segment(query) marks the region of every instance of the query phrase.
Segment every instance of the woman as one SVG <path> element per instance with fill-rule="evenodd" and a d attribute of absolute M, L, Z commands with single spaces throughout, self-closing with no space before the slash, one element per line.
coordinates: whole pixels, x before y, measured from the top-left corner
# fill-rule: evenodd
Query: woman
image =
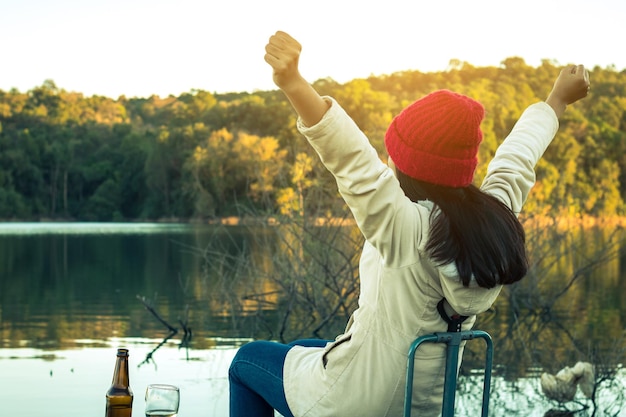
<path fill-rule="evenodd" d="M 447 90 L 435 91 L 404 109 L 392 122 L 384 138 L 390 161 L 385 166 L 363 133 L 331 97 L 321 97 L 299 73 L 298 64 L 301 45 L 285 32 L 277 32 L 267 44 L 265 60 L 273 69 L 273 78 L 299 115 L 298 126 L 333 176 L 366 241 L 360 261 L 360 302 L 344 332 L 332 342 L 308 341 L 285 345 L 261 340 L 242 346 L 229 368 L 231 416 L 273 416 L 275 409 L 285 416 L 360 416 L 397 416 L 402 414 L 406 369 L 406 356 L 410 343 L 420 335 L 447 330 L 446 317 L 436 308 L 441 301 L 447 316 L 468 316 L 461 328 L 469 331 L 475 320 L 475 315 L 489 309 L 503 286 L 520 280 L 527 271 L 523 229 L 516 218 L 535 180 L 534 166 L 552 140 L 566 106 L 588 95 L 589 77 L 583 66 L 570 66 L 560 73 L 547 100 L 529 107 L 494 156 L 480 190 L 472 185 L 484 111 L 479 102 Z M 412 410 L 415 416 L 437 416 L 441 410 L 446 347 L 440 344 L 426 344 L 416 354 Z"/>

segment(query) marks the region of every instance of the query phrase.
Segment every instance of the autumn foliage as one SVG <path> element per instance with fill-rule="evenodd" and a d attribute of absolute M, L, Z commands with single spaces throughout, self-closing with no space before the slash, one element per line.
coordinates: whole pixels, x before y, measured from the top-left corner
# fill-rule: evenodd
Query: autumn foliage
<path fill-rule="evenodd" d="M 173 219 L 185 221 L 240 216 L 250 211 L 284 215 L 314 213 L 332 214 L 337 196 L 334 184 L 295 128 L 295 115 L 280 91 L 219 94 L 195 90 L 176 97 L 110 98 L 65 91 L 49 81 L 27 92 L 0 91 L 0 218 L 12 220 L 52 220 L 115 221 Z M 590 96 L 567 111 L 557 137 L 537 167 L 538 181 L 526 207 L 527 213 L 555 216 L 620 216 L 625 214 L 626 184 L 626 72 L 610 68 L 592 68 Z M 428 73 L 407 71 L 340 84 L 328 78 L 314 82 L 318 92 L 336 97 L 367 135 L 384 159 L 383 135 L 392 117 L 410 102 L 436 89 L 448 88 L 471 96 L 485 105 L 484 135 L 476 181 L 480 182 L 490 158 L 527 105 L 545 99 L 561 67 L 547 60 L 538 67 L 527 66 L 522 58 L 508 58 L 498 67 L 476 67 L 464 62 L 452 61 L 447 71 Z"/>

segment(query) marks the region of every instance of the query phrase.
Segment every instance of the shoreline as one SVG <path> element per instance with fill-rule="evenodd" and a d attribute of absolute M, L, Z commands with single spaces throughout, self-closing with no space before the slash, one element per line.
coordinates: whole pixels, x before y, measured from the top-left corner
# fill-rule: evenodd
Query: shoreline
<path fill-rule="evenodd" d="M 132 220 L 94 222 L 90 221 L 78 221 L 70 219 L 51 219 L 43 218 L 36 220 L 28 220 L 10 219 L 0 220 L 0 223 L 93 223 L 112 224 L 116 223 L 139 224 L 185 224 L 239 226 L 251 226 L 255 225 L 276 226 L 287 223 L 274 216 L 258 217 L 225 216 L 220 218 L 204 219 L 195 219 L 167 218 L 143 220 L 136 219 Z M 614 215 L 601 217 L 584 215 L 572 216 L 522 215 L 519 220 L 525 228 L 554 227 L 561 229 L 566 229 L 574 227 L 590 228 L 597 227 L 607 227 L 626 228 L 626 216 L 620 216 Z M 322 217 L 305 220 L 308 225 L 319 226 L 357 226 L 353 218 Z M 291 218 L 288 222 L 299 221 L 295 218 Z"/>
<path fill-rule="evenodd" d="M 626 216 L 607 216 L 599 217 L 583 215 L 581 216 L 558 216 L 554 217 L 546 216 L 530 216 L 520 218 L 520 221 L 525 228 L 551 227 L 555 227 L 559 230 L 566 230 L 575 227 L 586 229 L 597 227 L 605 227 L 626 228 Z"/>
<path fill-rule="evenodd" d="M 524 227 L 534 228 L 541 227 L 556 227 L 559 229 L 566 229 L 574 227 L 590 228 L 597 227 L 607 227 L 626 228 L 626 216 L 610 216 L 598 217 L 586 216 L 524 216 L 520 217 L 520 221 Z M 243 218 L 235 216 L 209 220 L 207 224 L 217 224 L 234 226 L 241 225 L 261 225 L 276 226 L 281 224 L 280 220 L 274 217 L 260 218 Z M 322 226 L 326 225 L 337 226 L 356 226 L 355 220 L 351 218 L 316 218 L 306 222 L 315 226 Z M 194 222 L 193 220 L 189 223 L 206 223 L 204 222 Z"/>

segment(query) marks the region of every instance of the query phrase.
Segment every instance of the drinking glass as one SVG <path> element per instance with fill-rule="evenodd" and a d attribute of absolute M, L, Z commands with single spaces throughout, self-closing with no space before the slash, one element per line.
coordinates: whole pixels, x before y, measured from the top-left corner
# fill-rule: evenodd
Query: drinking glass
<path fill-rule="evenodd" d="M 173 417 L 177 416 L 180 398 L 179 388 L 173 385 L 161 384 L 151 384 L 147 386 L 145 398 L 145 413 L 146 417 Z"/>

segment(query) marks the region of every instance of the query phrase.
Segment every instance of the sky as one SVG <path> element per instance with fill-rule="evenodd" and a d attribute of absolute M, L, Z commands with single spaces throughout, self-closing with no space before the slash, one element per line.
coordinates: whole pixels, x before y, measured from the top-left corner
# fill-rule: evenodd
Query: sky
<path fill-rule="evenodd" d="M 508 57 L 522 57 L 528 65 L 538 66 L 544 58 L 561 65 L 574 63 L 592 67 L 626 69 L 626 0 L 324 0 L 307 1 L 289 0 L 0 0 L 0 90 L 17 89 L 23 93 L 52 79 L 58 88 L 87 95 L 139 97 L 178 95 L 202 89 L 213 93 L 246 92 L 275 89 L 269 67 L 264 61 L 264 48 L 270 36 L 278 30 L 286 31 L 303 45 L 300 63 L 301 73 L 311 82 L 327 76 L 341 83 L 354 79 L 412 70 L 426 72 L 446 70 L 452 58 L 477 66 L 497 66 Z"/>

